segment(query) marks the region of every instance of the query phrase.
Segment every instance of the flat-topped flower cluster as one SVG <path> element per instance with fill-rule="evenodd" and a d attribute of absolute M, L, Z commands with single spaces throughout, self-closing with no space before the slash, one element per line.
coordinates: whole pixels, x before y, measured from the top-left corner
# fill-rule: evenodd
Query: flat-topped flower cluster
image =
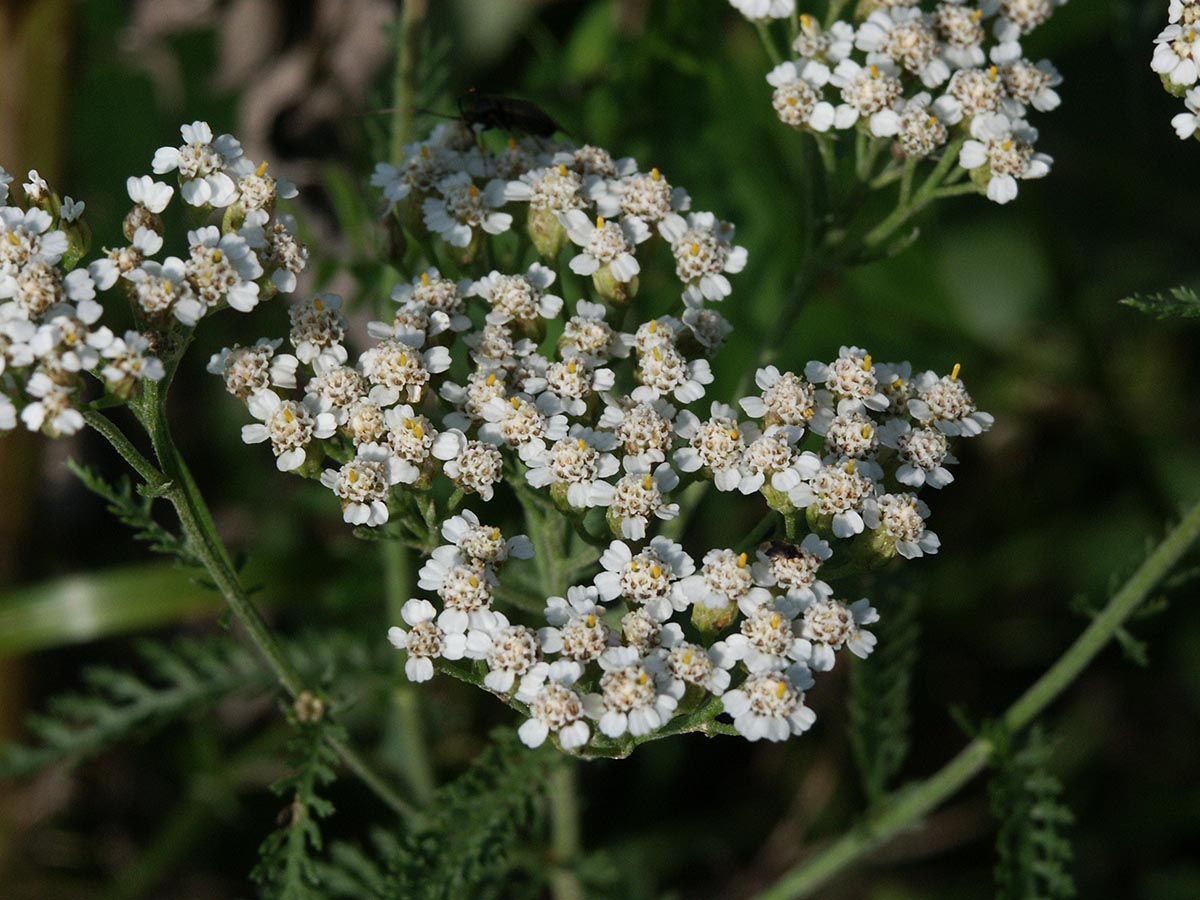
<path fill-rule="evenodd" d="M 1172 118 L 1171 123 L 1180 139 L 1184 140 L 1197 136 L 1200 124 L 1200 60 L 1200 0 L 1171 0 L 1168 4 L 1168 24 L 1155 38 L 1151 69 L 1159 74 L 1165 89 L 1174 96 L 1183 98 L 1186 109 Z"/>
<path fill-rule="evenodd" d="M 1060 75 L 1048 60 L 1033 61 L 1025 55 L 1020 42 L 1045 21 L 1064 0 L 946 0 L 928 4 L 913 0 L 869 0 L 855 4 L 853 20 L 831 19 L 824 22 L 807 12 L 796 16 L 794 0 L 730 0 L 749 19 L 761 22 L 790 17 L 788 39 L 795 58 L 781 62 L 767 75 L 774 107 L 781 122 L 822 136 L 847 131 L 888 142 L 897 158 L 914 163 L 945 158 L 955 161 L 989 199 L 1004 204 L 1017 197 L 1018 181 L 1046 176 L 1052 158 L 1035 150 L 1038 133 L 1025 118 L 1030 111 L 1047 112 L 1059 106 Z"/>
<path fill-rule="evenodd" d="M 520 734 L 532 746 L 554 735 L 564 749 L 646 735 L 717 700 L 747 738 L 781 740 L 808 727 L 814 718 L 803 702 L 814 673 L 832 669 L 837 651 L 868 655 L 876 613 L 867 600 L 841 600 L 823 573 L 938 551 L 919 492 L 951 483 L 952 441 L 978 434 L 991 425 L 958 378 L 880 362 L 858 347 L 843 347 L 832 361 L 812 361 L 800 372 L 759 368 L 754 392 L 729 405 L 706 397 L 714 377 L 709 364 L 731 327 L 711 305 L 727 297 L 747 254 L 733 242 L 734 228 L 709 213 L 691 211 L 689 197 L 661 172 L 597 149 L 528 138 L 497 147 L 455 122 L 407 148 L 404 161 L 375 170 L 389 220 L 449 272 L 430 266 L 394 287 L 392 318 L 369 324 L 373 345 L 351 356 L 341 298 L 325 294 L 293 306 L 286 353 L 280 337 L 223 350 L 209 364 L 256 420 L 242 430 L 246 442 L 268 444 L 279 469 L 317 478 L 339 499 L 345 520 L 430 549 L 419 583 L 434 599 L 412 599 L 388 637 L 407 654 L 406 673 L 417 682 L 465 658 L 487 688 L 530 716 Z M 525 535 L 507 539 L 487 509 L 512 510 L 512 497 L 545 527 L 581 535 L 596 552 L 560 580 L 561 595 L 543 597 L 544 621 L 521 625 L 504 591 L 529 593 L 528 578 L 501 587 L 501 571 L 534 553 Z M 759 544 L 711 548 L 695 555 L 655 530 L 680 514 L 679 491 L 705 480 L 722 493 L 761 498 L 780 535 Z M 657 253 L 680 281 L 674 310 L 638 295 L 639 275 Z M 559 264 L 584 280 L 564 292 Z"/>
<path fill-rule="evenodd" d="M 183 340 L 202 317 L 227 306 L 246 313 L 273 293 L 293 291 L 308 254 L 295 235 L 295 222 L 275 209 L 277 199 L 294 197 L 297 189 L 244 157 L 239 143 L 227 134 L 216 137 L 205 122 L 182 126 L 183 146 L 158 149 L 151 166 L 157 175 L 177 170 L 180 196 L 193 210 L 193 221 L 222 210 L 222 225 L 200 225 L 187 232 L 181 255 L 159 258 L 167 244 L 164 217 L 176 194 L 175 188 L 150 176 L 129 177 L 126 188 L 133 206 L 122 224 L 126 245 L 105 249 L 98 258 L 85 265 L 91 233 L 82 216 L 85 204 L 57 195 L 35 170 L 21 189 L 21 203 L 0 208 L 0 431 L 15 428 L 18 416 L 28 429 L 57 437 L 72 434 L 84 426 L 82 410 L 89 401 L 85 373 L 94 376 L 107 396 L 119 401 L 131 398 L 145 379 L 161 380 L 165 369 L 154 348 Z M 117 302 L 131 306 L 137 328 L 118 336 L 100 322 L 114 292 L 124 295 Z M 0 203 L 14 201 L 11 176 L 0 168 Z"/>

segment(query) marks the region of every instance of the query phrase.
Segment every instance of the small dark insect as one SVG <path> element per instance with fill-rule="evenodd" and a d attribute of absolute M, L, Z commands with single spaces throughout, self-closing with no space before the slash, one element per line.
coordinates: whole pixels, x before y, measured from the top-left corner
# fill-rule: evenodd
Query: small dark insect
<path fill-rule="evenodd" d="M 800 551 L 792 544 L 782 540 L 774 539 L 769 541 L 765 542 L 765 553 L 771 558 L 798 559 L 801 555 Z"/>
<path fill-rule="evenodd" d="M 481 94 L 473 88 L 460 97 L 458 103 L 461 120 L 469 126 L 481 125 L 486 129 L 498 129 L 511 132 L 521 132 L 546 139 L 562 129 L 546 112 L 532 102 L 517 98 Z"/>

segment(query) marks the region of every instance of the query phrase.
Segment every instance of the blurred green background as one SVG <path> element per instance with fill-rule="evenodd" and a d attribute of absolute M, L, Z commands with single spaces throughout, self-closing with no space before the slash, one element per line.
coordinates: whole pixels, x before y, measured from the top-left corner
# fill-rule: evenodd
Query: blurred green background
<path fill-rule="evenodd" d="M 1062 108 L 1033 118 L 1055 170 L 1003 209 L 974 196 L 947 202 L 921 221 L 922 237 L 905 255 L 824 281 L 807 304 L 781 365 L 832 357 L 841 343 L 944 371 L 955 362 L 997 427 L 964 450 L 954 486 L 933 500 L 942 553 L 905 568 L 902 585 L 921 597 L 921 654 L 914 678 L 914 740 L 903 778 L 933 772 L 966 738 L 948 711 L 955 706 L 977 721 L 1003 710 L 1087 623 L 1078 600 L 1098 605 L 1182 504 L 1200 495 L 1197 328 L 1159 323 L 1116 303 L 1129 293 L 1200 281 L 1198 144 L 1176 140 L 1168 121 L 1180 108 L 1149 69 L 1152 37 L 1166 21 L 1165 4 L 1073 0 L 1034 36 L 1029 55 L 1050 57 L 1065 76 Z M 372 162 L 386 152 L 397 5 L 381 0 L 50 1 L 0 4 L 0 163 L 16 173 L 36 164 L 63 193 L 85 199 L 98 244 L 116 243 L 125 175 L 145 173 L 155 147 L 176 141 L 178 123 L 202 117 L 302 184 L 301 226 L 314 251 L 316 284 L 377 303 L 379 236 L 364 187 Z M 722 0 L 432 0 L 421 40 L 423 91 L 446 113 L 466 87 L 530 98 L 556 117 L 572 137 L 660 167 L 702 207 L 733 221 L 751 259 L 722 310 L 739 329 L 715 365 L 727 390 L 754 357 L 762 331 L 786 297 L 798 261 L 799 137 L 774 121 L 764 76 L 769 64 L 752 29 Z M 251 739 L 276 747 L 282 738 L 270 699 L 232 703 L 72 770 L 60 768 L 0 790 L 0 892 L 5 898 L 242 897 L 258 843 L 272 827 L 278 803 L 263 789 L 281 770 L 239 750 Z M 645 746 L 628 761 L 584 767 L 584 841 L 617 862 L 624 876 L 604 897 L 745 897 L 769 883 L 823 837 L 841 830 L 862 801 L 847 745 L 844 667 L 811 696 L 819 716 L 816 730 L 779 748 L 692 737 Z M 1200 896 L 1200 610 L 1192 581 L 1166 588 L 1166 610 L 1133 625 L 1150 650 L 1144 667 L 1110 647 L 1052 710 L 1053 763 L 1073 810 L 1080 896 L 1183 900 Z M 0 737 L 20 737 L 23 715 L 77 681 L 81 664 L 125 660 L 129 633 L 214 633 L 220 601 L 137 547 L 63 468 L 68 455 L 117 473 L 111 453 L 87 436 L 55 444 L 23 435 L 0 442 Z M 206 329 L 175 393 L 178 434 L 231 546 L 251 554 L 251 578 L 267 585 L 261 600 L 284 629 L 355 631 L 376 647 L 386 623 L 376 551 L 349 536 L 324 492 L 280 476 L 237 436 L 242 412 L 202 370 L 207 352 L 282 328 L 280 305 Z M 989 898 L 994 828 L 982 782 L 822 893 L 829 898 Z M 511 722 L 498 703 L 438 680 L 424 696 L 433 756 L 448 778 L 478 751 L 489 726 Z M 361 837 L 363 816 L 381 813 L 349 778 L 338 785 L 332 836 Z M 730 514 L 714 496 L 700 512 L 699 544 L 727 542 Z M 354 726 L 373 732 L 369 701 Z"/>

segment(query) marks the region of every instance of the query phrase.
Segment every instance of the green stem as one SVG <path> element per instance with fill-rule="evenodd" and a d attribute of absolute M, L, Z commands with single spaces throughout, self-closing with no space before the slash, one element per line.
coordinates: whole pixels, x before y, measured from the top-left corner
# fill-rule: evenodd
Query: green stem
<path fill-rule="evenodd" d="M 98 412 L 90 411 L 84 417 L 146 481 L 152 491 L 172 504 L 186 538 L 214 585 L 242 624 L 251 641 L 268 664 L 281 686 L 294 698 L 305 690 L 301 676 L 273 636 L 258 610 L 242 586 L 227 550 L 217 532 L 210 513 L 173 441 L 165 414 L 165 389 L 169 383 L 169 376 L 160 383 L 147 382 L 144 396 L 134 411 L 151 439 L 159 464 L 157 470 L 112 422 Z M 340 741 L 330 740 L 346 765 L 353 772 L 396 813 L 410 819 L 418 816 L 417 811 L 391 789 L 357 752 Z"/>
<path fill-rule="evenodd" d="M 397 654 L 395 685 L 392 692 L 392 704 L 388 743 L 395 764 L 404 775 L 418 805 L 425 807 L 434 800 L 437 784 L 436 779 L 426 746 L 420 699 L 416 686 L 409 682 L 403 672 L 403 656 Z M 411 552 L 399 542 L 381 541 L 380 546 L 384 570 L 384 590 L 389 621 L 400 622 L 400 610 L 406 602 L 414 585 Z"/>
<path fill-rule="evenodd" d="M 809 896 L 856 860 L 905 830 L 960 790 L 988 765 L 994 749 L 990 741 L 978 737 L 931 777 L 893 792 L 862 822 L 807 861 L 791 870 L 758 896 L 757 900 L 785 900 Z M 1001 720 L 1008 731 L 1018 731 L 1029 724 L 1060 696 L 1108 643 L 1126 621 L 1200 537 L 1200 503 L 1195 504 L 1149 556 L 1061 657 L 1004 713 Z"/>
<path fill-rule="evenodd" d="M 404 144 L 412 140 L 416 101 L 415 79 L 420 46 L 421 27 L 426 14 L 427 0 L 405 0 L 401 9 L 396 38 L 398 49 L 392 89 L 392 119 L 390 156 L 392 164 L 399 165 L 404 159 Z"/>
<path fill-rule="evenodd" d="M 910 200 L 917 160 L 912 157 L 907 157 L 903 165 L 902 176 L 899 198 L 899 205 L 906 206 Z"/>
<path fill-rule="evenodd" d="M 783 61 L 766 22 L 759 20 L 754 23 L 761 41 L 773 65 L 778 65 Z"/>
<path fill-rule="evenodd" d="M 551 889 L 555 900 L 585 900 L 586 893 L 577 875 L 571 868 L 582 850 L 581 820 L 578 787 L 578 762 L 565 757 L 549 774 L 547 793 L 549 805 L 551 836 L 551 851 L 555 865 L 550 874 Z"/>

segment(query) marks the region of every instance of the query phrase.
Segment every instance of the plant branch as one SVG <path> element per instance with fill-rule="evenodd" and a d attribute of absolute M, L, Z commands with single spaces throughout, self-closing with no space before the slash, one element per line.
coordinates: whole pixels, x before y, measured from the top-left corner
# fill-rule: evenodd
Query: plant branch
<path fill-rule="evenodd" d="M 914 824 L 960 790 L 986 767 L 995 749 L 987 738 L 976 738 L 930 778 L 891 792 L 864 820 L 807 861 L 789 871 L 772 886 L 758 895 L 757 900 L 784 900 L 809 896 L 859 858 Z M 1107 644 L 1127 620 L 1200 537 L 1200 503 L 1195 504 L 1148 557 L 1069 648 L 1002 716 L 1003 726 L 1012 733 L 1028 725 L 1064 692 Z"/>
<path fill-rule="evenodd" d="M 168 500 L 175 510 L 186 539 L 215 586 L 245 629 L 251 641 L 267 663 L 279 684 L 294 698 L 306 690 L 300 674 L 271 633 L 260 613 L 241 584 L 230 556 L 217 532 L 211 515 L 171 436 L 165 414 L 165 391 L 173 371 L 173 366 L 161 383 L 147 382 L 144 395 L 133 410 L 150 437 L 159 465 L 156 469 L 133 445 L 114 423 L 96 411 L 88 411 L 84 417 L 145 480 L 150 491 Z M 397 814 L 410 820 L 419 815 L 413 806 L 394 792 L 360 755 L 342 741 L 331 739 L 331 743 L 347 767 L 353 772 Z"/>

